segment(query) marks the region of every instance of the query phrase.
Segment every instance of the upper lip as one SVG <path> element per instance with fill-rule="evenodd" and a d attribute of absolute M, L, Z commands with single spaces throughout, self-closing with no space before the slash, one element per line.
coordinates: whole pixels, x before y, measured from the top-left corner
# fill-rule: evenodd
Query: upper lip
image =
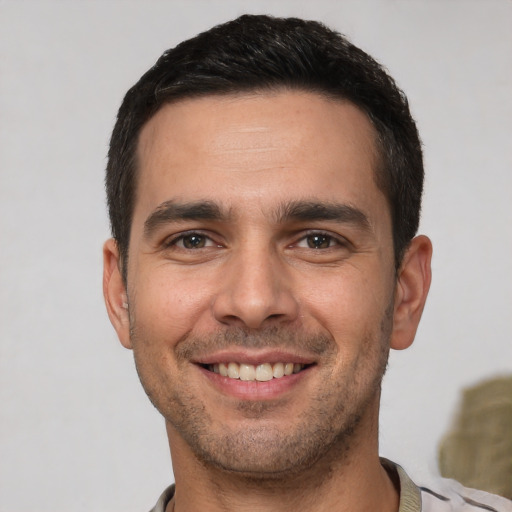
<path fill-rule="evenodd" d="M 296 363 L 309 365 L 315 362 L 313 357 L 305 355 L 294 354 L 293 352 L 280 350 L 250 351 L 237 349 L 233 350 L 226 349 L 194 358 L 193 362 L 197 364 L 206 365 L 233 362 L 257 365 L 267 363 Z"/>

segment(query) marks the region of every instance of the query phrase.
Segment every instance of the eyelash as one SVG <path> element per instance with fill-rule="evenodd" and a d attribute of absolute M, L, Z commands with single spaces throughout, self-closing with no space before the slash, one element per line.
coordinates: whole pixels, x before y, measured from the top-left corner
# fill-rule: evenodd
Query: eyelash
<path fill-rule="evenodd" d="M 212 237 L 200 231 L 191 230 L 189 231 L 180 233 L 165 240 L 163 244 L 164 248 L 176 247 L 182 250 L 191 250 L 204 249 L 210 247 L 216 246 L 220 248 L 222 245 L 214 241 Z M 303 242 L 307 243 L 308 238 L 313 237 L 324 238 L 328 240 L 328 247 L 299 247 L 303 249 L 320 250 L 332 249 L 337 246 L 344 247 L 348 246 L 349 242 L 345 238 L 322 231 L 312 230 L 305 233 L 295 242 L 289 245 L 289 247 L 296 247 Z M 204 240 L 207 245 L 202 247 L 179 247 L 178 244 L 193 236 L 196 236 Z"/>
<path fill-rule="evenodd" d="M 312 230 L 305 234 L 293 245 L 297 246 L 300 242 L 307 242 L 308 237 L 314 237 L 325 238 L 329 240 L 329 246 L 324 248 L 320 248 L 308 247 L 309 249 L 316 250 L 324 250 L 331 249 L 337 246 L 341 247 L 345 247 L 349 245 L 349 242 L 344 238 L 333 234 L 328 232 Z"/>
<path fill-rule="evenodd" d="M 200 237 L 206 241 L 211 243 L 209 246 L 217 245 L 216 246 L 221 248 L 221 244 L 216 243 L 212 238 L 212 237 L 200 231 L 192 230 L 180 233 L 164 240 L 163 244 L 164 248 L 177 247 L 178 243 L 182 242 L 187 238 L 195 236 Z M 179 249 L 184 250 L 195 250 L 192 248 L 182 247 L 178 247 Z M 200 247 L 199 249 L 206 248 L 204 247 Z"/>

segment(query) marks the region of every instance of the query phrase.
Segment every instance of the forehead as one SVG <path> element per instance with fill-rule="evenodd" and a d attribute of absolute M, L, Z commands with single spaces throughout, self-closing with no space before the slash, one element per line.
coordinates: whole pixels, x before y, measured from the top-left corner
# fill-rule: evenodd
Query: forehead
<path fill-rule="evenodd" d="M 214 200 L 232 209 L 265 209 L 277 201 L 283 202 L 310 198 L 349 203 L 362 202 L 371 205 L 378 198 L 378 203 L 386 208 L 385 200 L 375 184 L 374 171 L 377 159 L 374 128 L 365 114 L 349 102 L 328 99 L 318 94 L 298 91 L 214 96 L 182 100 L 162 107 L 141 131 L 138 148 L 138 189 L 134 220 L 140 215 L 146 215 L 160 204 L 171 199 L 190 200 Z"/>

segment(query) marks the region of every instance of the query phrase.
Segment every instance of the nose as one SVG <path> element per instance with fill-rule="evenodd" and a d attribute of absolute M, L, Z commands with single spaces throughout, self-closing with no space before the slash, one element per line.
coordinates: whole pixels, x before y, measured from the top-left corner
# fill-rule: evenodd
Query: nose
<path fill-rule="evenodd" d="M 298 317 L 299 305 L 293 293 L 293 280 L 284 262 L 280 261 L 278 254 L 274 254 L 266 247 L 258 249 L 253 248 L 230 258 L 223 270 L 222 282 L 213 302 L 213 315 L 218 322 L 229 325 L 257 329 L 274 322 L 290 322 Z"/>

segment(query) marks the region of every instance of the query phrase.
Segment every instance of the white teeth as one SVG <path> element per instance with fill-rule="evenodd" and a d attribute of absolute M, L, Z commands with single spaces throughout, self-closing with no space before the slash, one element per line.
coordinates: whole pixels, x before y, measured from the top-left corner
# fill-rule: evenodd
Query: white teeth
<path fill-rule="evenodd" d="M 284 364 L 282 363 L 275 363 L 273 366 L 273 377 L 276 378 L 280 378 L 284 376 Z"/>
<path fill-rule="evenodd" d="M 265 364 L 258 365 L 256 368 L 255 373 L 255 379 L 258 381 L 267 381 L 272 380 L 273 376 L 273 370 L 271 365 L 267 363 L 263 363 Z"/>
<path fill-rule="evenodd" d="M 236 363 L 229 363 L 228 366 L 228 376 L 229 378 L 238 379 L 239 377 L 239 365 Z"/>
<path fill-rule="evenodd" d="M 221 376 L 227 377 L 228 375 L 228 368 L 224 363 L 220 363 L 219 366 L 219 372 Z"/>
<path fill-rule="evenodd" d="M 239 379 L 243 381 L 269 381 L 275 378 L 281 378 L 295 373 L 299 373 L 306 365 L 298 363 L 285 363 L 279 362 L 272 365 L 268 363 L 264 363 L 256 366 L 250 364 L 230 362 L 231 363 L 222 363 L 209 365 L 208 369 L 213 372 L 232 379 Z"/>
<path fill-rule="evenodd" d="M 255 380 L 256 376 L 256 371 L 254 366 L 253 365 L 245 364 L 240 364 L 239 369 L 239 376 L 240 380 L 247 381 L 251 381 Z"/>
<path fill-rule="evenodd" d="M 293 373 L 294 365 L 293 363 L 287 363 L 284 367 L 284 375 L 286 375 L 287 376 L 292 374 Z"/>

